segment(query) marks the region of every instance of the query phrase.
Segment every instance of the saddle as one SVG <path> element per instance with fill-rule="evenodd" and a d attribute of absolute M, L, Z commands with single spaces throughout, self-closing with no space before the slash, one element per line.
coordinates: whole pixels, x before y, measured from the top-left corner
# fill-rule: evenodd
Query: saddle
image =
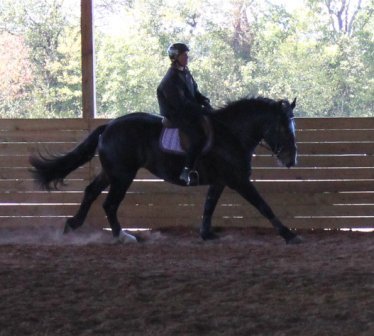
<path fill-rule="evenodd" d="M 164 151 L 169 153 L 178 154 L 184 155 L 189 144 L 188 136 L 173 125 L 170 120 L 163 116 L 162 123 L 163 127 L 161 132 L 160 141 L 160 148 Z M 206 140 L 203 148 L 202 153 L 203 154 L 207 153 L 211 148 L 213 144 L 213 131 L 210 120 L 206 115 L 201 118 L 201 125 L 204 131 L 205 136 Z"/>

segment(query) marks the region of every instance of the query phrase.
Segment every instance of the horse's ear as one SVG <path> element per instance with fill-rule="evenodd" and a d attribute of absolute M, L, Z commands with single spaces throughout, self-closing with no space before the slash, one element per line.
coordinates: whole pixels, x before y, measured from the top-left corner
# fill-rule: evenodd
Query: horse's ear
<path fill-rule="evenodd" d="M 291 104 L 291 108 L 294 109 L 296 105 L 296 99 L 298 98 L 294 98 L 293 102 Z"/>

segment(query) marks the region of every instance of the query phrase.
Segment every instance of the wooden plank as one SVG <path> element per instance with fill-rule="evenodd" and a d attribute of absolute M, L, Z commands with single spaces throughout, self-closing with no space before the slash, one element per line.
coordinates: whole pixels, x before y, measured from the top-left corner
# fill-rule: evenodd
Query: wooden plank
<path fill-rule="evenodd" d="M 30 179 L 32 176 L 29 170 L 32 166 L 26 167 L 10 167 L 4 168 L 0 166 L 0 179 Z M 89 172 L 88 170 L 88 166 L 84 166 L 74 171 L 69 175 L 69 179 L 87 179 L 88 177 Z"/>
<path fill-rule="evenodd" d="M 295 205 L 316 206 L 331 204 L 356 204 L 361 205 L 374 203 L 374 192 L 334 193 L 267 193 L 263 195 L 265 199 L 271 206 L 276 205 L 280 205 L 286 207 L 291 207 Z M 175 204 L 195 204 L 202 205 L 205 200 L 205 193 L 199 193 L 185 191 L 178 193 L 178 197 L 166 192 L 154 193 L 150 194 L 146 193 L 140 194 L 133 193 L 127 194 L 125 199 L 122 204 L 132 207 L 133 206 L 155 204 L 161 207 L 167 208 Z M 36 192 L 28 191 L 30 192 L 6 193 L 0 193 L 0 203 L 10 204 L 27 203 L 31 203 L 35 206 L 42 206 L 46 203 L 73 203 L 77 205 L 81 202 L 83 196 L 83 192 Z M 247 206 L 248 204 L 240 195 L 227 189 L 220 199 L 219 204 L 223 206 Z M 106 190 L 95 202 L 93 205 L 100 208 L 107 194 Z"/>
<path fill-rule="evenodd" d="M 292 175 L 298 175 L 302 172 L 312 172 L 312 174 L 319 174 L 311 171 L 319 169 L 333 170 L 335 167 L 337 172 L 341 171 L 343 179 L 348 174 L 351 169 L 353 173 L 357 169 L 362 170 L 363 174 L 367 174 L 364 171 L 374 167 L 374 156 L 365 156 L 298 156 L 298 165 L 289 169 L 277 165 L 276 161 L 273 157 L 267 156 L 258 156 L 253 159 L 253 172 L 269 170 L 269 174 Z M 138 173 L 136 179 L 159 179 L 153 175 L 145 169 L 141 169 Z M 99 162 L 95 160 L 93 163 L 98 173 L 101 169 L 101 166 Z M 334 176 L 339 177 L 339 174 Z"/>
<path fill-rule="evenodd" d="M 292 207 L 295 205 L 301 205 L 318 206 L 331 204 L 340 205 L 357 205 L 374 204 L 374 191 L 369 192 L 336 192 L 314 193 L 303 192 L 301 193 L 284 192 L 278 193 L 271 192 L 263 195 L 264 199 L 271 205 L 280 205 L 286 207 Z M 226 189 L 219 201 L 220 204 L 235 204 L 243 205 L 247 203 L 241 196 L 236 193 Z M 141 202 L 141 196 L 136 194 L 132 194 L 132 198 L 139 199 L 137 203 Z M 157 194 L 157 200 L 165 199 L 162 194 Z M 144 202 L 148 201 L 145 197 Z"/>
<path fill-rule="evenodd" d="M 312 192 L 316 193 L 325 192 L 358 191 L 370 191 L 374 190 L 374 179 L 366 180 L 356 180 L 337 180 L 297 181 L 290 181 L 278 182 L 274 183 L 266 181 L 261 181 L 254 183 L 256 187 L 260 192 L 264 194 L 267 192 L 280 192 L 284 191 L 291 192 Z"/>
<path fill-rule="evenodd" d="M 331 142 L 301 143 L 297 143 L 298 150 L 298 154 L 304 154 L 302 155 L 311 154 L 316 154 L 320 155 L 325 154 L 338 154 L 342 155 L 353 154 L 374 154 L 374 142 L 370 141 L 365 142 Z M 255 153 L 259 155 L 269 154 L 269 150 L 261 146 L 257 146 Z"/>
<path fill-rule="evenodd" d="M 65 217 L 33 217 L 14 217 L 10 218 L 4 217 L 0 217 L 0 233 L 1 235 L 1 230 L 5 230 L 11 228 L 18 228 L 47 227 L 47 226 L 51 227 L 55 227 L 58 232 L 59 230 L 62 234 L 66 219 Z M 89 223 L 84 224 L 89 226 Z"/>
<path fill-rule="evenodd" d="M 314 217 L 318 216 L 329 217 L 333 216 L 338 217 L 342 217 L 353 216 L 358 217 L 363 215 L 374 217 L 374 204 L 368 205 L 356 205 L 352 206 L 348 205 L 337 206 L 321 205 L 317 207 L 313 206 L 295 205 L 291 207 L 286 207 L 279 205 L 272 205 L 273 210 L 279 218 L 300 217 Z M 143 205 L 134 206 L 124 203 L 120 208 L 118 214 L 121 217 L 151 217 L 159 219 L 173 217 L 195 217 L 202 216 L 203 212 L 203 208 L 202 204 L 190 204 L 166 207 L 155 204 L 151 206 Z M 254 207 L 249 204 L 241 206 L 218 206 L 215 212 L 215 216 L 223 216 L 236 217 L 241 216 L 247 218 L 262 218 L 262 215 Z M 76 208 L 73 206 L 70 208 L 62 206 L 57 208 L 58 210 L 57 214 L 65 215 L 66 214 L 74 214 Z M 102 207 L 93 207 L 90 213 L 95 214 L 103 213 Z M 12 211 L 12 209 L 4 209 L 4 214 Z M 24 213 L 28 213 L 26 208 Z"/>
<path fill-rule="evenodd" d="M 374 176 L 374 167 L 353 167 L 355 169 L 343 167 L 321 167 L 305 168 L 296 166 L 291 169 L 287 169 L 282 167 L 253 167 L 252 172 L 251 179 L 258 181 L 259 180 L 317 180 L 342 179 L 340 180 L 351 179 L 372 179 Z M 157 180 L 158 178 L 145 171 L 136 177 L 138 179 L 153 179 Z"/>
<path fill-rule="evenodd" d="M 298 130 L 296 134 L 296 138 L 298 143 L 305 142 L 325 142 L 323 141 L 332 142 L 336 142 L 340 141 L 349 142 L 357 142 L 374 141 L 374 129 L 362 130 L 342 130 L 338 129 L 334 130 L 310 130 L 307 129 L 303 130 Z"/>
<path fill-rule="evenodd" d="M 254 168 L 250 179 L 257 180 L 315 180 L 338 179 L 342 180 L 349 179 L 372 179 L 374 176 L 374 169 L 370 167 L 362 168 L 340 168 L 336 167 L 332 168 L 304 168 L 304 169 L 296 167 L 292 169 L 276 168 L 271 169 L 267 168 Z"/>
<path fill-rule="evenodd" d="M 40 206 L 30 205 L 11 205 L 5 206 L 1 205 L 0 207 L 1 213 L 0 217 L 21 217 L 32 216 L 36 217 L 41 216 L 70 216 L 74 215 L 78 208 L 78 205 L 64 204 L 51 204 L 47 205 Z M 95 207 L 93 210 L 96 211 Z"/>
<path fill-rule="evenodd" d="M 360 167 L 374 167 L 374 156 L 370 155 L 322 155 L 316 154 L 318 155 L 299 155 L 297 167 L 353 167 L 351 168 Z M 262 160 L 267 160 L 263 158 L 258 160 L 259 163 L 261 159 Z"/>
<path fill-rule="evenodd" d="M 4 132 L 9 131 L 16 131 L 20 132 L 33 130 L 44 131 L 42 132 L 50 131 L 73 130 L 79 130 L 79 131 L 88 129 L 88 123 L 86 120 L 79 118 L 69 118 L 67 119 L 1 119 L 0 127 L 0 131 Z"/>
<path fill-rule="evenodd" d="M 37 143 L 28 142 L 26 143 L 0 143 L 0 150 L 2 155 L 23 155 L 25 156 L 32 153 L 37 153 L 39 152 L 45 154 L 45 153 L 58 154 L 66 153 L 70 151 L 75 148 L 77 144 L 75 142 L 71 142 L 58 143 L 54 142 L 50 143 L 41 142 Z"/>
<path fill-rule="evenodd" d="M 0 142 L 51 142 L 68 142 L 72 143 L 74 142 L 78 143 L 82 141 L 86 137 L 88 133 L 86 130 L 54 130 L 53 132 L 36 130 L 21 131 L 12 132 L 3 132 L 0 137 Z"/>
<path fill-rule="evenodd" d="M 364 179 L 360 180 L 354 179 L 338 180 L 330 179 L 328 180 L 280 180 L 276 181 L 260 180 L 254 181 L 255 186 L 261 193 L 274 192 L 328 192 L 351 191 L 370 191 L 374 190 L 374 179 Z M 181 189 L 187 187 L 181 187 L 162 182 L 148 182 L 134 181 L 128 192 L 143 193 L 150 193 L 164 191 L 177 196 Z M 33 190 L 38 191 L 39 187 L 30 179 L 8 179 L 4 180 L 0 180 L 0 192 L 13 192 Z M 90 182 L 84 179 L 71 180 L 66 179 L 66 185 L 61 187 L 61 190 L 72 191 L 82 191 Z M 205 186 L 199 188 L 208 188 Z"/>
<path fill-rule="evenodd" d="M 259 191 L 265 194 L 267 192 L 300 192 L 298 193 L 307 192 L 320 192 L 359 191 L 370 191 L 374 190 L 374 179 L 369 180 L 346 180 L 342 181 L 338 180 L 294 181 L 295 180 L 287 181 L 256 181 L 254 184 Z M 162 182 L 148 182 L 146 183 L 138 181 L 134 181 L 129 190 L 131 192 L 143 193 L 156 192 L 164 190 L 170 193 L 174 193 L 178 194 L 184 187 L 180 187 L 166 183 L 163 186 Z M 205 187 L 199 187 L 202 188 L 208 189 Z"/>
<path fill-rule="evenodd" d="M 301 155 L 311 154 L 320 155 L 327 154 L 344 155 L 361 154 L 370 155 L 374 154 L 374 142 L 369 142 L 345 143 L 347 142 L 331 143 L 326 142 L 324 143 L 306 143 L 298 144 L 298 154 Z M 15 154 L 20 155 L 24 155 L 35 152 L 48 152 L 53 154 L 56 153 L 65 153 L 75 148 L 80 142 L 72 141 L 65 141 L 61 142 L 53 141 L 41 141 L 35 142 L 28 141 L 24 142 L 4 142 L 0 143 L 0 150 L 2 155 L 10 155 Z M 272 155 L 268 150 L 262 147 L 258 147 L 256 150 L 256 155 Z"/>
<path fill-rule="evenodd" d="M 350 130 L 357 129 L 361 130 L 374 129 L 374 118 L 296 118 L 296 125 L 298 130 L 310 129 L 325 130 L 329 130 L 333 129 L 340 130 Z M 51 127 L 57 129 L 65 128 L 74 129 L 84 129 L 88 122 L 87 120 L 80 118 L 63 118 L 59 119 L 2 119 L 0 130 L 6 130 L 17 129 L 21 130 L 28 129 L 45 129 Z M 95 118 L 89 122 L 92 128 L 109 122 L 113 119 Z"/>
<path fill-rule="evenodd" d="M 0 130 L 28 130 L 37 129 L 41 130 L 64 129 L 91 129 L 103 124 L 109 123 L 112 119 L 97 118 L 89 121 L 81 118 L 63 118 L 59 119 L 1 119 Z M 297 131 L 308 130 L 374 130 L 374 118 L 296 118 Z M 86 126 L 90 124 L 90 128 Z"/>
<path fill-rule="evenodd" d="M 14 192 L 31 191 L 41 191 L 40 187 L 36 184 L 34 180 L 30 179 L 7 179 L 3 180 L 0 180 L 0 192 L 6 192 L 10 193 Z M 71 191 L 76 191 L 81 192 L 88 185 L 89 181 L 82 179 L 73 180 L 71 179 L 65 179 L 66 184 L 65 186 L 61 186 L 60 190 Z"/>
<path fill-rule="evenodd" d="M 8 155 L 0 155 L 0 167 L 3 168 L 20 168 L 18 167 L 26 168 L 30 167 L 29 162 L 28 163 L 29 156 L 23 156 L 25 155 L 20 156 Z"/>
<path fill-rule="evenodd" d="M 306 207 L 312 215 L 315 207 L 334 207 L 340 211 L 340 207 L 345 207 L 349 209 L 360 206 L 364 216 L 366 208 L 373 206 L 374 193 L 369 193 L 305 194 L 286 193 L 276 194 L 273 193 L 264 195 L 265 199 L 270 206 L 275 209 L 278 207 L 289 209 L 291 213 L 297 208 Z M 74 206 L 71 215 L 78 209 L 83 195 L 82 193 L 33 193 L 4 194 L 0 194 L 0 207 L 11 206 L 15 207 L 26 205 L 40 208 L 42 213 L 47 206 L 61 206 L 65 205 Z M 157 194 L 154 198 L 147 195 L 129 194 L 122 203 L 121 206 L 128 208 L 139 207 L 156 207 L 163 211 L 172 207 L 189 206 L 195 206 L 202 210 L 205 199 L 205 195 L 178 195 L 178 198 L 169 194 Z M 225 193 L 220 200 L 218 207 L 227 208 L 231 208 L 252 207 L 236 193 Z M 104 200 L 106 195 L 102 195 L 93 203 L 93 208 L 101 209 Z"/>
<path fill-rule="evenodd" d="M 374 203 L 369 204 L 358 204 L 354 205 L 348 204 L 333 204 L 335 205 L 322 204 L 316 207 L 315 205 L 299 205 L 295 204 L 290 207 L 286 207 L 281 205 L 272 205 L 273 210 L 279 218 L 306 217 L 347 217 L 352 216 L 356 217 L 365 216 L 369 216 L 374 218 Z M 156 218 L 160 220 L 171 217 L 198 217 L 202 215 L 203 211 L 203 203 L 195 204 L 169 204 L 169 206 L 161 205 L 157 202 L 149 204 L 141 204 L 131 205 L 125 201 L 121 206 L 118 213 L 119 216 L 129 218 L 135 217 L 139 218 L 148 217 Z M 9 203 L 0 205 L 1 217 L 43 216 L 71 216 L 75 214 L 79 205 L 78 203 L 56 204 L 52 203 L 39 205 L 35 203 L 17 204 Z M 218 205 L 214 215 L 219 216 L 253 218 L 262 218 L 259 212 L 249 204 L 237 204 L 233 206 Z M 90 211 L 91 215 L 99 215 L 104 213 L 102 207 L 94 206 Z"/>
<path fill-rule="evenodd" d="M 274 157 L 268 156 L 257 156 L 253 159 L 252 164 L 254 170 L 259 169 L 267 169 L 271 170 L 277 169 L 286 171 L 290 171 L 290 174 L 294 174 L 291 171 L 306 168 L 311 168 L 315 169 L 320 168 L 333 168 L 335 167 L 340 169 L 355 168 L 370 168 L 374 167 L 374 156 L 364 155 L 366 156 L 304 156 L 302 155 L 298 157 L 298 162 L 297 166 L 288 169 L 279 165 Z M 140 169 L 137 175 L 136 179 L 159 179 L 145 169 Z M 98 171 L 102 168 L 99 162 L 95 160 L 94 163 L 97 167 Z"/>
<path fill-rule="evenodd" d="M 11 204 L 28 203 L 32 203 L 36 206 L 41 206 L 47 203 L 74 203 L 79 204 L 82 200 L 83 196 L 83 192 L 64 192 L 30 191 L 25 192 L 0 193 L 0 204 Z M 95 203 L 99 204 L 98 202 Z"/>
<path fill-rule="evenodd" d="M 344 155 L 333 155 L 335 154 L 327 155 L 309 155 L 299 154 L 297 157 L 297 165 L 290 170 L 297 168 L 318 167 L 349 167 L 353 168 L 360 167 L 373 167 L 374 160 L 374 156 L 370 155 L 363 154 L 351 155 L 350 154 Z M 253 157 L 252 163 L 252 167 L 274 168 L 279 167 L 286 169 L 286 168 L 281 166 L 273 156 L 265 155 L 257 156 Z"/>
<path fill-rule="evenodd" d="M 374 118 L 369 118 L 363 117 L 365 118 L 295 118 L 296 124 L 296 128 L 299 129 L 374 129 Z"/>

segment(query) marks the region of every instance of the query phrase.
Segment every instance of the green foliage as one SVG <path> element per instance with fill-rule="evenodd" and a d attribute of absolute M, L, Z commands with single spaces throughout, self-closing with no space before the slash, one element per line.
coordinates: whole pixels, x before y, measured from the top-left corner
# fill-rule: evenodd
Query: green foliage
<path fill-rule="evenodd" d="M 156 87 L 170 65 L 165 51 L 169 44 L 176 41 L 187 42 L 191 49 L 190 68 L 202 92 L 211 98 L 212 104 L 217 107 L 244 96 L 264 95 L 273 98 L 298 98 L 298 116 L 374 116 L 374 0 L 363 1 L 361 7 L 357 8 L 357 1 L 346 2 L 340 1 L 304 0 L 297 10 L 290 12 L 275 1 L 245 0 L 110 0 L 96 0 L 96 67 L 97 113 L 98 117 L 113 117 L 136 111 L 157 112 Z M 0 8 L 0 46 L 5 46 L 13 35 L 13 47 L 3 48 L 0 64 L 0 117 L 81 117 L 81 86 L 79 16 L 67 5 L 71 4 L 77 8 L 75 0 L 1 0 Z"/>
<path fill-rule="evenodd" d="M 63 6 L 63 2 L 55 0 L 31 0 L 15 2 L 11 0 L 3 0 L 1 6 L 0 21 L 5 23 L 0 29 L 0 34 L 10 34 L 22 39 L 28 52 L 28 59 L 24 61 L 31 63 L 31 81 L 25 84 L 22 90 L 23 94 L 20 100 L 19 95 L 7 95 L 6 99 L 0 101 L 0 116 L 5 117 L 53 118 L 58 117 L 77 117 L 81 115 L 80 42 L 80 35 L 78 27 L 78 20 L 72 22 L 66 17 L 71 13 Z M 16 56 L 17 50 L 11 48 L 3 51 L 7 58 L 11 59 Z"/>
<path fill-rule="evenodd" d="M 161 75 L 158 66 L 162 61 L 157 55 L 159 48 L 157 41 L 150 36 L 140 38 L 140 36 L 133 39 L 137 39 L 137 43 L 129 43 L 128 39 L 121 37 L 114 37 L 102 39 L 98 45 L 96 74 L 98 115 L 102 117 L 113 117 L 132 112 L 139 111 L 157 112 L 156 94 L 155 94 L 159 79 Z"/>

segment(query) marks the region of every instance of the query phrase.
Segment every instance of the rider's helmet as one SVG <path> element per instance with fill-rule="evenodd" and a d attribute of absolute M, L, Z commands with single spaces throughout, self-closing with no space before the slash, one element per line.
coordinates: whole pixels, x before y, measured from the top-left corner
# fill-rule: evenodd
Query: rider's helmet
<path fill-rule="evenodd" d="M 189 50 L 188 46 L 186 44 L 182 43 L 174 43 L 169 46 L 167 51 L 170 59 L 171 61 L 175 61 L 179 55 L 180 55 L 185 52 L 188 52 Z"/>

